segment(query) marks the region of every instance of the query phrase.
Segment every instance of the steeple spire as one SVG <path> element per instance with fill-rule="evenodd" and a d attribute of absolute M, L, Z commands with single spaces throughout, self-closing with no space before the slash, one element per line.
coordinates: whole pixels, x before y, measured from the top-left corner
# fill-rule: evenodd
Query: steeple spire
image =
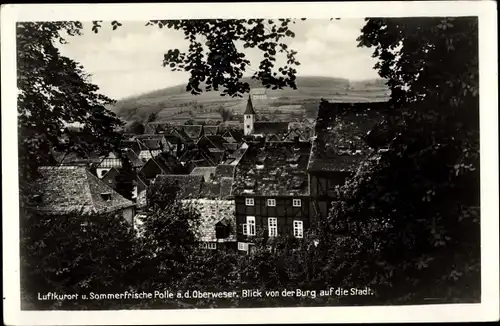
<path fill-rule="evenodd" d="M 251 95 L 249 93 L 249 95 L 245 112 L 243 113 L 246 115 L 254 115 L 257 113 L 255 113 L 251 99 Z"/>

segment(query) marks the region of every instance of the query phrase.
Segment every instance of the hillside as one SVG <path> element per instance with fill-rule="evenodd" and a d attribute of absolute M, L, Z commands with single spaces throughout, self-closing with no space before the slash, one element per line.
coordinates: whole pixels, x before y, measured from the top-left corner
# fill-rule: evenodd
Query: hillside
<path fill-rule="evenodd" d="M 372 80 L 351 82 L 347 79 L 326 77 L 298 77 L 296 81 L 298 89 L 266 90 L 266 98 L 254 101 L 254 105 L 258 114 L 265 115 L 272 120 L 288 120 L 306 115 L 313 116 L 311 109 L 316 106 L 321 98 L 333 101 L 379 101 L 387 99 L 388 91 L 383 80 Z M 158 90 L 120 100 L 110 109 L 127 121 L 145 121 L 151 113 L 158 113 L 158 120 L 175 120 L 181 123 L 191 119 L 212 121 L 221 119 L 219 111 L 223 108 L 232 112 L 234 118 L 238 118 L 243 111 L 246 104 L 246 99 L 221 96 L 219 91 L 205 92 L 196 96 L 186 92 L 184 84 Z M 247 77 L 243 79 L 250 84 L 252 89 L 262 88 L 260 82 Z"/>

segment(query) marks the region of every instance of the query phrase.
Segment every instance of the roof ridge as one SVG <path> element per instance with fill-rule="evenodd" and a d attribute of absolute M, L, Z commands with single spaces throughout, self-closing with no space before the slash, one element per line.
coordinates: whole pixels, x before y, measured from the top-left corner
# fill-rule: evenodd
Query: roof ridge
<path fill-rule="evenodd" d="M 88 192 L 87 192 L 90 197 L 90 200 L 92 204 L 92 209 L 93 213 L 97 212 L 96 206 L 97 206 L 94 199 L 92 195 L 92 190 L 90 187 L 90 183 L 89 176 L 91 179 L 90 175 L 91 175 L 97 178 L 97 177 L 92 174 L 91 172 L 86 169 L 85 168 L 86 180 L 87 180 L 86 183 L 85 187 L 88 187 Z"/>

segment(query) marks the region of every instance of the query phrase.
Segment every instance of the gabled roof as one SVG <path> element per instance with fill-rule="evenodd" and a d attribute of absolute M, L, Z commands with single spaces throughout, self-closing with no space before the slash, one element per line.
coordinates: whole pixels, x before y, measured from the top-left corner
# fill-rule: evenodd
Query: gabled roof
<path fill-rule="evenodd" d="M 126 154 L 132 166 L 136 168 L 140 167 L 144 165 L 144 163 L 133 150 L 128 150 L 127 149 Z"/>
<path fill-rule="evenodd" d="M 224 148 L 224 144 L 227 142 L 222 136 L 218 135 L 207 135 L 209 136 L 205 136 L 216 149 L 223 150 Z"/>
<path fill-rule="evenodd" d="M 194 139 L 201 137 L 203 129 L 203 126 L 201 125 L 184 125 L 183 127 L 182 125 L 182 130 L 186 133 L 189 138 Z"/>
<path fill-rule="evenodd" d="M 35 208 L 39 213 L 52 215 L 69 214 L 89 215 L 111 213 L 126 208 L 135 206 L 133 202 L 129 201 L 102 182 L 98 177 L 94 175 L 83 166 L 39 167 L 40 176 L 35 185 L 36 191 L 41 197 L 40 202 Z M 101 194 L 109 195 L 109 201 L 102 197 Z"/>
<path fill-rule="evenodd" d="M 297 138 L 302 141 L 306 140 L 301 131 L 296 129 L 292 129 L 284 136 L 283 140 L 286 141 L 295 141 L 296 139 Z"/>
<path fill-rule="evenodd" d="M 247 102 L 246 109 L 244 113 L 246 115 L 254 115 L 256 114 L 254 110 L 251 98 L 251 96 L 249 96 Z"/>
<path fill-rule="evenodd" d="M 203 131 L 205 135 L 216 135 L 218 132 L 218 126 L 216 125 L 204 125 L 203 127 Z"/>
<path fill-rule="evenodd" d="M 364 140 L 369 131 L 378 123 L 383 120 L 385 107 L 389 104 L 383 102 L 377 103 L 332 103 L 324 102 L 319 107 L 315 130 L 316 137 L 313 142 L 308 170 L 313 171 L 346 172 L 353 172 L 357 170 L 361 162 L 370 154 L 371 150 L 367 143 Z"/>
<path fill-rule="evenodd" d="M 136 139 L 125 139 L 121 141 L 120 148 L 124 149 L 126 148 L 130 149 L 136 153 L 137 154 L 139 153 L 140 149 L 140 147 Z"/>
<path fill-rule="evenodd" d="M 158 175 L 154 182 L 156 183 L 160 183 L 164 182 L 170 184 L 177 184 L 179 190 L 176 198 L 180 200 L 183 199 L 194 199 L 199 198 L 201 190 L 201 185 L 203 182 L 203 176 L 183 175 Z"/>
<path fill-rule="evenodd" d="M 96 164 L 100 163 L 102 159 L 93 152 L 89 153 L 89 155 L 85 155 L 74 152 L 66 152 L 68 153 L 53 151 L 53 156 L 56 162 L 61 165 L 87 165 L 92 163 Z"/>
<path fill-rule="evenodd" d="M 119 173 L 119 172 L 116 168 L 112 167 L 101 177 L 101 180 L 112 178 L 115 178 Z"/>
<path fill-rule="evenodd" d="M 137 142 L 138 140 L 139 147 L 141 151 L 144 150 L 162 150 L 162 148 L 161 139 L 141 139 L 143 140 L 138 139 Z"/>
<path fill-rule="evenodd" d="M 173 131 L 170 135 L 172 136 L 176 136 L 182 141 L 185 143 L 188 142 L 192 142 L 192 141 L 188 134 L 180 127 L 179 128 Z"/>
<path fill-rule="evenodd" d="M 174 130 L 176 126 L 174 124 L 163 122 L 150 122 L 145 125 L 145 133 L 158 133 L 169 134 Z"/>
<path fill-rule="evenodd" d="M 251 143 L 236 167 L 232 191 L 232 195 L 280 196 L 308 196 L 308 178 L 306 170 L 309 159 L 311 144 L 307 142 L 298 143 L 292 142 L 275 142 L 271 143 Z"/>
<path fill-rule="evenodd" d="M 268 121 L 264 122 L 255 122 L 254 125 L 254 134 L 262 134 L 267 135 L 271 134 L 282 135 L 286 134 L 288 131 L 288 122 L 272 121 Z"/>
<path fill-rule="evenodd" d="M 206 182 L 210 181 L 212 177 L 214 177 L 216 173 L 216 167 L 196 167 L 191 171 L 190 175 L 199 176 L 203 176 L 205 181 Z"/>

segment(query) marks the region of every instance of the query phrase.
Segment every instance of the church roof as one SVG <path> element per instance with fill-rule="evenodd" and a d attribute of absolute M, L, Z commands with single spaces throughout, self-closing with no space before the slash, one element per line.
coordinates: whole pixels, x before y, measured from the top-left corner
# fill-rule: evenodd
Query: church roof
<path fill-rule="evenodd" d="M 251 99 L 250 95 L 247 102 L 247 104 L 246 109 L 244 113 L 245 115 L 249 114 L 247 115 L 253 115 L 257 114 L 255 113 Z"/>

